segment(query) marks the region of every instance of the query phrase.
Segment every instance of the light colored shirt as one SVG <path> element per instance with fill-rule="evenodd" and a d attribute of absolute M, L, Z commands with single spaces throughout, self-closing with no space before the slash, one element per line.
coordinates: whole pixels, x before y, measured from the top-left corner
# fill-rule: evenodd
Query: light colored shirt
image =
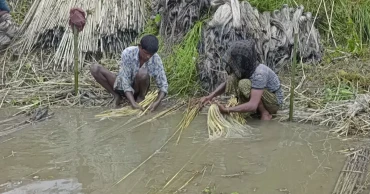
<path fill-rule="evenodd" d="M 131 92 L 135 93 L 133 86 L 134 81 L 135 77 L 138 72 L 140 67 L 139 54 L 139 46 L 132 46 L 125 49 L 122 53 L 121 58 L 121 62 L 118 74 L 114 84 L 114 89 L 126 92 Z M 142 68 L 147 68 L 149 75 L 155 79 L 158 89 L 163 92 L 167 94 L 168 92 L 168 84 L 162 61 L 158 54 L 154 54 L 147 62 L 143 64 Z"/>

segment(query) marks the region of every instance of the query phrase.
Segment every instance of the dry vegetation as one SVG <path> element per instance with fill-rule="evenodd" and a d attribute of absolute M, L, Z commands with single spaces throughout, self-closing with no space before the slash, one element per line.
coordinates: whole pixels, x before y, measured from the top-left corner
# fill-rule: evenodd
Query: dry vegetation
<path fill-rule="evenodd" d="M 367 60 L 350 57 L 346 57 L 337 61 L 338 56 L 334 55 L 330 58 L 328 57 L 327 61 L 316 66 L 300 65 L 298 74 L 296 77 L 296 83 L 299 83 L 295 90 L 295 104 L 294 120 L 300 122 L 308 122 L 331 127 L 332 131 L 344 136 L 351 135 L 363 135 L 367 136 L 370 131 L 369 105 L 370 100 L 370 96 L 367 94 L 369 90 L 368 82 L 366 77 L 370 74 L 370 69 L 368 65 L 369 61 Z M 286 106 L 290 105 L 288 101 L 289 96 L 290 80 L 282 71 L 281 77 L 283 78 L 283 86 L 286 96 Z M 288 120 L 288 112 L 287 108 L 278 113 L 277 119 L 282 120 Z"/>

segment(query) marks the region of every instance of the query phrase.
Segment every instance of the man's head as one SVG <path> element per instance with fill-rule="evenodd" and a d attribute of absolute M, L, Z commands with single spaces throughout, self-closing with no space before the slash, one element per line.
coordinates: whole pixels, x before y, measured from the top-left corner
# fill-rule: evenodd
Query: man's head
<path fill-rule="evenodd" d="M 227 63 L 226 64 L 226 70 L 228 74 L 234 73 L 237 78 L 240 79 L 249 79 L 254 72 L 256 68 L 258 65 L 258 57 L 257 52 L 255 47 L 255 43 L 254 39 L 248 39 L 246 40 L 241 40 L 233 42 L 229 48 L 225 53 L 223 57 L 223 62 Z"/>
<path fill-rule="evenodd" d="M 139 46 L 139 54 L 140 58 L 146 62 L 147 61 L 157 52 L 159 47 L 158 40 L 154 35 L 145 35 L 141 40 Z"/>

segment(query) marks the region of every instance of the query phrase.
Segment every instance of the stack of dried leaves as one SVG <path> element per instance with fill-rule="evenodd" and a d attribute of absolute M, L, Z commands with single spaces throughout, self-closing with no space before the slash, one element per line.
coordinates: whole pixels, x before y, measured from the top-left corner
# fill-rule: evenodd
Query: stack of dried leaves
<path fill-rule="evenodd" d="M 257 9 L 253 7 L 246 1 L 239 2 L 238 0 L 213 0 L 212 4 L 217 10 L 203 32 L 202 44 L 200 48 L 200 54 L 202 57 L 198 64 L 201 82 L 203 88 L 209 91 L 214 90 L 219 84 L 225 80 L 224 65 L 221 59 L 222 55 L 229 46 L 231 42 L 252 37 L 257 40 L 257 49 L 259 54 L 260 62 L 267 65 L 276 72 L 291 62 L 291 55 L 294 42 L 294 36 L 293 27 L 299 25 L 299 56 L 304 61 L 311 61 L 316 62 L 321 60 L 323 50 L 320 41 L 320 37 L 319 33 L 313 25 L 312 13 L 303 13 L 303 5 L 295 8 L 290 8 L 284 4 L 281 9 L 270 12 L 259 13 Z"/>

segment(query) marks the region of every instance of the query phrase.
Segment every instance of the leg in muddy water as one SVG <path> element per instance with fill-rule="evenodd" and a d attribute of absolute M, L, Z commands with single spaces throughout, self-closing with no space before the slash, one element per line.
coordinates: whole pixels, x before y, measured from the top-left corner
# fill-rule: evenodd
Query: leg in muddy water
<path fill-rule="evenodd" d="M 265 89 L 262 96 L 261 100 L 258 106 L 258 112 L 259 112 L 261 116 L 261 120 L 269 120 L 273 119 L 271 114 L 276 114 L 277 110 L 278 110 L 277 99 L 275 95 Z M 251 82 L 249 79 L 243 79 L 238 82 L 238 87 L 240 94 L 241 99 L 242 97 L 242 101 L 246 102 L 250 100 L 250 92 L 252 87 Z"/>
<path fill-rule="evenodd" d="M 261 120 L 271 120 L 272 118 L 272 116 L 269 112 L 264 106 L 263 102 L 261 100 L 258 106 L 258 110 L 261 116 Z"/>
<path fill-rule="evenodd" d="M 144 100 L 147 93 L 149 89 L 150 83 L 150 78 L 148 72 L 146 68 L 143 67 L 139 69 L 139 70 L 135 77 L 134 85 L 135 95 L 134 94 L 137 103 L 139 103 Z"/>
<path fill-rule="evenodd" d="M 99 84 L 103 86 L 106 90 L 114 96 L 114 106 L 117 108 L 122 98 L 119 94 L 118 94 L 113 90 L 113 86 L 116 78 L 116 75 L 108 70 L 102 66 L 97 64 L 93 64 L 90 69 L 90 71 L 92 75 Z"/>

